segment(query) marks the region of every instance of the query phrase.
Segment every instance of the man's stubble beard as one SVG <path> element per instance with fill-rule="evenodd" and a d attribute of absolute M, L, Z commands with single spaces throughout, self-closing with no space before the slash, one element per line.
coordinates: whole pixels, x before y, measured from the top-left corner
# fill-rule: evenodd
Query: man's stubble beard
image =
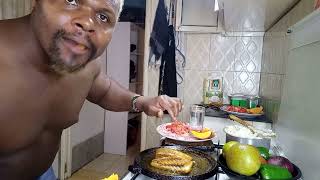
<path fill-rule="evenodd" d="M 88 58 L 86 62 L 75 66 L 68 66 L 64 61 L 61 56 L 61 50 L 58 45 L 59 41 L 63 41 L 63 37 L 68 36 L 72 36 L 72 34 L 66 32 L 65 30 L 61 29 L 56 32 L 53 36 L 48 52 L 49 60 L 48 62 L 51 69 L 56 72 L 60 74 L 64 74 L 71 73 L 78 71 L 84 68 L 88 62 L 90 62 L 94 57 L 97 51 L 97 50 L 89 38 L 86 38 L 89 43 L 89 47 L 88 47 L 90 52 Z M 72 61 L 77 59 L 77 55 L 71 55 L 69 61 Z"/>
<path fill-rule="evenodd" d="M 89 49 L 90 53 L 88 57 L 88 59 L 85 63 L 70 67 L 64 61 L 61 56 L 61 50 L 58 45 L 63 39 L 64 36 L 72 36 L 72 34 L 63 29 L 61 29 L 56 31 L 53 35 L 51 39 L 51 42 L 47 51 L 48 58 L 46 61 L 52 71 L 62 75 L 75 72 L 80 70 L 84 68 L 88 62 L 90 62 L 95 57 L 97 50 L 97 49 L 90 39 L 87 36 L 86 39 L 89 44 Z M 45 27 L 49 27 L 48 20 L 49 19 L 44 12 L 42 7 L 39 3 L 32 12 L 36 14 L 37 14 L 38 17 L 34 19 L 38 20 L 39 17 L 42 17 L 41 20 L 39 19 L 41 23 Z M 70 59 L 70 61 L 77 59 L 77 55 L 72 55 Z"/>
<path fill-rule="evenodd" d="M 59 41 L 62 41 L 63 36 L 67 35 L 65 34 L 67 33 L 63 30 L 58 30 L 53 36 L 52 40 L 49 47 L 48 54 L 49 58 L 48 60 L 48 64 L 53 71 L 58 73 L 59 74 L 66 74 L 75 72 L 82 69 L 87 64 L 85 63 L 75 66 L 70 67 L 64 63 L 62 58 L 61 57 L 61 50 L 58 45 Z M 71 56 L 71 61 L 77 57 L 74 55 Z M 89 61 L 88 59 L 87 63 Z"/>

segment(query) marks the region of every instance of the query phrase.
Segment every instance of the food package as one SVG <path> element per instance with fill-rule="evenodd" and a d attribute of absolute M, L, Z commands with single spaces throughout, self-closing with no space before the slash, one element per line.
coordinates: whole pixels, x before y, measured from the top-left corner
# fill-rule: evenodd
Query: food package
<path fill-rule="evenodd" d="M 203 104 L 220 106 L 223 105 L 223 90 L 222 92 L 223 86 L 223 79 L 222 77 L 220 78 L 213 78 L 215 79 L 208 78 L 204 79 L 203 84 Z"/>

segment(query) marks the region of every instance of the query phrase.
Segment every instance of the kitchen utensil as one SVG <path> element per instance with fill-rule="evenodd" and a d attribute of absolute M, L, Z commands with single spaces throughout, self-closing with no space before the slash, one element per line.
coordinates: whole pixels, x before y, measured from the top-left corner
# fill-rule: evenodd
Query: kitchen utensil
<path fill-rule="evenodd" d="M 233 115 L 229 115 L 229 117 L 230 119 L 235 121 L 248 128 L 253 133 L 257 133 L 259 137 L 265 138 L 269 138 L 276 137 L 276 134 L 274 132 L 270 131 L 268 131 L 260 129 L 256 129 L 255 127 L 241 119 Z"/>
<path fill-rule="evenodd" d="M 225 158 L 221 155 L 220 155 L 218 159 L 218 163 L 221 168 L 229 177 L 233 179 L 246 180 L 258 180 L 262 179 L 259 173 L 259 172 L 251 176 L 247 176 L 241 175 L 237 173 L 232 171 L 232 170 L 228 168 Z M 290 180 L 297 180 L 301 178 L 302 177 L 302 173 L 301 171 L 297 166 L 293 164 L 294 168 L 294 173 L 292 174 L 293 178 Z"/>
<path fill-rule="evenodd" d="M 230 119 L 235 121 L 239 123 L 250 130 L 254 135 L 255 132 L 251 126 L 251 124 L 250 124 L 245 121 L 241 120 L 242 119 L 235 117 L 237 116 L 231 115 L 229 115 L 229 117 Z"/>
<path fill-rule="evenodd" d="M 192 130 L 202 131 L 203 127 L 205 112 L 205 107 L 197 105 L 192 105 L 190 108 L 190 117 L 189 124 Z"/>
<path fill-rule="evenodd" d="M 227 110 L 227 106 L 223 106 L 219 109 L 222 111 L 226 112 L 226 113 L 235 115 L 242 118 L 254 118 L 259 117 L 265 114 L 261 113 L 263 114 L 256 114 L 242 113 L 230 111 Z"/>
<path fill-rule="evenodd" d="M 170 123 L 164 123 L 166 124 L 159 125 L 156 129 L 159 134 L 164 137 L 175 140 L 179 141 L 188 142 L 202 142 L 209 141 L 216 137 L 216 135 L 210 138 L 206 139 L 198 139 L 194 137 L 189 133 L 181 135 L 178 135 L 167 130 L 166 127 L 166 126 L 172 124 Z"/>
<path fill-rule="evenodd" d="M 145 150 L 138 155 L 135 160 L 133 165 L 129 167 L 130 171 L 136 175 L 131 179 L 136 179 L 137 175 L 142 174 L 149 177 L 154 179 L 171 180 L 202 180 L 207 179 L 215 175 L 218 169 L 216 160 L 215 160 L 209 155 L 200 151 L 185 147 L 181 146 L 166 146 L 162 147 L 159 147 Z M 192 170 L 189 174 L 185 175 L 181 175 L 176 173 L 160 170 L 155 168 L 150 165 L 151 160 L 155 158 L 155 151 L 159 148 L 169 148 L 177 150 L 186 153 L 192 157 L 195 162 Z"/>

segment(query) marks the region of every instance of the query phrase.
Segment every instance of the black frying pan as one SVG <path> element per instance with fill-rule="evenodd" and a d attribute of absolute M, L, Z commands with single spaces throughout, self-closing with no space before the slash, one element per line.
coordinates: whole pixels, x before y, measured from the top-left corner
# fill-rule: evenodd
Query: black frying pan
<path fill-rule="evenodd" d="M 207 179 L 215 175 L 218 169 L 217 162 L 209 155 L 200 151 L 181 146 L 165 146 L 161 147 L 148 149 L 140 153 L 136 158 L 133 166 L 129 166 L 129 170 L 136 175 L 131 179 L 135 179 L 140 173 L 153 179 L 170 180 L 202 180 Z M 155 168 L 150 165 L 151 160 L 155 158 L 155 151 L 160 148 L 169 148 L 181 151 L 193 157 L 193 161 L 195 161 L 195 163 L 192 170 L 189 174 L 185 175 L 178 174 L 171 172 L 160 170 Z"/>

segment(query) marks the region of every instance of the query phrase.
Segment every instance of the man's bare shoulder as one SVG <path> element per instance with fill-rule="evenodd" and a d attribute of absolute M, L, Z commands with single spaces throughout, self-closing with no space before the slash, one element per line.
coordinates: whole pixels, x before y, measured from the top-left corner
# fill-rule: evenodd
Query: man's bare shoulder
<path fill-rule="evenodd" d="M 1 41 L 0 42 L 2 45 L 4 39 L 5 40 L 7 41 L 11 39 L 14 39 L 14 36 L 12 36 L 16 31 L 16 27 L 18 22 L 17 22 L 14 20 L 0 20 L 0 37 Z"/>
<path fill-rule="evenodd" d="M 85 72 L 89 73 L 95 77 L 95 78 L 101 73 L 102 69 L 102 65 L 101 61 L 97 59 L 98 60 L 94 60 L 88 63 L 85 68 L 84 71 L 87 71 Z"/>
<path fill-rule="evenodd" d="M 17 39 L 16 34 L 16 28 L 14 22 L 13 22 L 9 20 L 1 20 L 0 23 L 0 51 L 2 55 L 11 52 L 13 49 L 13 47 Z M 0 56 L 1 58 L 1 54 Z"/>

